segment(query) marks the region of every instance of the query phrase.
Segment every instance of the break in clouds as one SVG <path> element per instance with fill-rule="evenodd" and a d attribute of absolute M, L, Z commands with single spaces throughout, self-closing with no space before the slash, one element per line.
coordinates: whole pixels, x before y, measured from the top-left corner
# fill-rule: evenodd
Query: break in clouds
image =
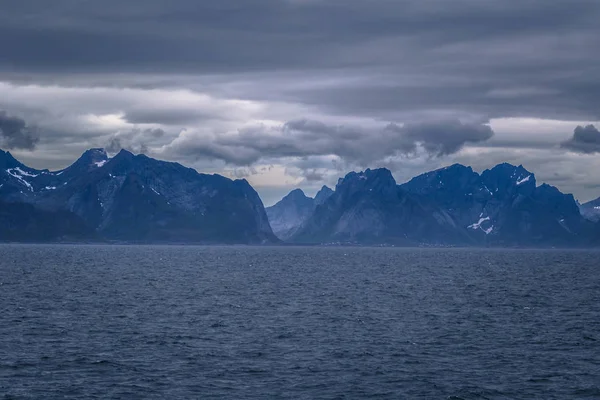
<path fill-rule="evenodd" d="M 183 163 L 206 172 L 247 175 L 256 187 L 281 187 L 281 194 L 293 186 L 331 184 L 347 169 L 383 166 L 391 168 L 398 180 L 454 162 L 469 164 L 480 170 L 502 161 L 522 163 L 542 180 L 585 199 L 599 196 L 600 179 L 592 172 L 599 169 L 597 128 L 600 118 L 600 3 L 586 0 L 483 1 L 291 0 L 150 0 L 87 2 L 56 0 L 51 8 L 42 0 L 4 3 L 0 19 L 0 116 L 2 148 L 13 149 L 18 157 L 40 167 L 63 168 L 88 147 L 107 147 L 110 152 L 123 148 Z"/>

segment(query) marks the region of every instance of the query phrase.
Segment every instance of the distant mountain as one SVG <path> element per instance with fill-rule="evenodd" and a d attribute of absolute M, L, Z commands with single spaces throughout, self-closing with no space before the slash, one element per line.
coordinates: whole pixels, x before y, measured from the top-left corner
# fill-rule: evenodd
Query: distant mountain
<path fill-rule="evenodd" d="M 479 236 L 478 240 L 482 243 L 494 245 L 516 246 L 531 246 L 570 245 L 585 244 L 594 228 L 583 219 L 573 196 L 562 193 L 554 187 L 544 184 L 538 187 L 534 174 L 519 166 L 503 163 L 479 175 L 470 168 L 457 164 L 421 175 L 400 186 L 408 191 L 432 199 L 449 213 L 459 226 L 467 229 Z"/>
<path fill-rule="evenodd" d="M 134 242 L 234 243 L 274 243 L 278 241 L 271 229 L 262 203 L 258 195 L 246 180 L 231 180 L 222 176 L 201 174 L 179 164 L 155 160 L 144 155 L 134 155 L 124 149 L 110 160 L 103 149 L 92 149 L 87 151 L 73 164 L 64 170 L 55 172 L 31 169 L 18 162 L 8 153 L 0 152 L 0 199 L 6 202 L 31 204 L 38 210 L 50 212 L 68 212 L 85 222 L 86 226 L 99 236 L 111 240 Z"/>
<path fill-rule="evenodd" d="M 478 174 L 469 167 L 458 164 L 423 174 L 402 185 L 397 185 L 389 171 L 385 169 L 367 170 L 359 173 L 351 172 L 338 182 L 335 190 L 311 212 L 308 199 L 302 213 L 290 211 L 299 209 L 298 202 L 292 202 L 293 196 L 286 197 L 272 212 L 270 219 L 273 226 L 285 220 L 288 231 L 280 237 L 287 241 L 301 243 L 364 243 L 430 245 L 503 246 L 587 246 L 597 244 L 600 224 L 594 224 L 582 216 L 573 195 L 562 193 L 556 188 L 546 184 L 537 186 L 535 175 L 523 167 L 504 163 Z M 600 210 L 600 200 L 582 206 L 582 210 Z"/>
<path fill-rule="evenodd" d="M 316 206 L 322 204 L 334 193 L 328 186 L 323 186 L 314 199 L 306 196 L 302 190 L 298 189 L 293 190 L 275 205 L 267 208 L 266 210 L 269 221 L 275 235 L 282 240 L 287 240 L 294 234 L 297 229 L 306 219 L 312 215 Z"/>
<path fill-rule="evenodd" d="M 583 216 L 587 219 L 594 222 L 600 222 L 600 198 L 591 201 L 580 205 L 580 211 Z"/>
<path fill-rule="evenodd" d="M 420 175 L 399 186 L 388 169 L 377 169 L 348 173 L 333 190 L 325 186 L 312 199 L 297 188 L 266 211 L 258 195 L 246 180 L 233 180 L 217 175 L 202 174 L 176 163 L 160 161 L 123 150 L 111 159 L 103 149 L 90 149 L 68 168 L 55 172 L 30 168 L 14 158 L 9 152 L 0 151 L 0 241 L 107 241 L 154 243 L 278 243 L 280 238 L 288 242 L 312 244 L 331 243 L 462 246 L 600 246 L 600 199 L 581 205 L 569 194 L 563 194 L 555 187 L 545 184 L 538 186 L 534 175 L 523 167 L 504 163 L 478 174 L 469 167 L 457 164 Z"/>
<path fill-rule="evenodd" d="M 449 243 L 469 243 L 468 235 L 459 231 L 449 214 L 434 203 L 419 198 L 398 187 L 389 170 L 385 169 L 368 170 L 359 173 L 351 172 L 339 181 L 333 194 L 322 204 L 317 206 L 314 212 L 298 229 L 291 239 L 295 242 L 306 243 L 385 243 L 406 245 L 425 242 L 438 244 Z"/>

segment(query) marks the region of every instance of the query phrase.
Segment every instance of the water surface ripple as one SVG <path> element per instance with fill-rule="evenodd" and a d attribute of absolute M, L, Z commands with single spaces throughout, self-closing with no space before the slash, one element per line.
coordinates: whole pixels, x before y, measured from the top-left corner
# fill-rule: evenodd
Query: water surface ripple
<path fill-rule="evenodd" d="M 591 251 L 461 250 L 353 248 L 0 245 L 0 394 L 5 399 L 91 399 L 95 398 L 150 399 L 177 398 L 230 399 L 600 399 L 600 253 Z"/>

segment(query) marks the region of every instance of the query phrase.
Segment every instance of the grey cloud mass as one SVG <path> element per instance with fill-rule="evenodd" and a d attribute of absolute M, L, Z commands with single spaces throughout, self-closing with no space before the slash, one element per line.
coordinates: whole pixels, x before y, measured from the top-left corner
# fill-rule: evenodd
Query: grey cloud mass
<path fill-rule="evenodd" d="M 14 148 L 34 162 L 48 162 L 57 167 L 66 165 L 87 147 L 106 146 L 110 152 L 123 148 L 186 163 L 204 171 L 245 174 L 267 188 L 276 185 L 287 188 L 303 182 L 312 187 L 335 182 L 335 177 L 351 168 L 389 166 L 399 171 L 421 172 L 455 161 L 487 166 L 491 153 L 494 159 L 536 165 L 537 174 L 558 185 L 566 185 L 582 198 L 597 197 L 600 180 L 592 172 L 600 167 L 597 127 L 600 122 L 600 1 L 588 0 L 191 0 L 110 0 L 100 1 L 42 0 L 10 0 L 3 2 L 0 17 L 0 114 L 2 148 Z M 554 174 L 556 164 L 568 166 L 558 176 Z M 265 172 L 262 165 L 276 165 Z"/>
<path fill-rule="evenodd" d="M 491 138 L 495 134 L 490 126 L 483 124 L 464 124 L 457 120 L 455 121 L 429 122 L 418 124 L 409 124 L 402 127 L 392 124 L 385 128 L 399 133 L 404 139 L 407 145 L 404 149 L 412 152 L 416 151 L 417 145 L 422 145 L 427 152 L 438 157 L 455 153 L 459 151 L 465 144 L 483 142 Z"/>
<path fill-rule="evenodd" d="M 0 46 L 3 50 L 0 69 L 7 76 L 48 75 L 96 73 L 181 74 L 206 76 L 284 72 L 296 74 L 298 79 L 305 81 L 316 74 L 331 71 L 338 77 L 348 76 L 352 82 L 325 87 L 263 87 L 245 94 L 254 98 L 277 97 L 321 106 L 331 112 L 389 116 L 400 110 L 413 113 L 454 112 L 474 112 L 489 118 L 508 116 L 537 116 L 595 120 L 599 118 L 600 62 L 596 54 L 600 44 L 600 2 L 588 0 L 501 0 L 496 1 L 464 0 L 455 1 L 323 0 L 306 1 L 274 0 L 222 0 L 218 1 L 168 0 L 82 2 L 55 0 L 50 8 L 41 0 L 24 0 L 6 3 L 0 16 Z"/>
<path fill-rule="evenodd" d="M 578 126 L 575 128 L 573 136 L 568 140 L 562 143 L 561 147 L 568 149 L 575 152 L 591 154 L 594 153 L 600 153 L 600 131 L 593 125 L 584 126 Z"/>
<path fill-rule="evenodd" d="M 112 135 L 104 145 L 105 150 L 109 153 L 115 154 L 116 153 L 123 149 L 138 153 L 148 153 L 148 147 L 146 143 L 147 141 L 159 138 L 165 135 L 165 132 L 161 129 L 136 129 L 126 132 L 122 132 Z"/>
<path fill-rule="evenodd" d="M 28 126 L 26 122 L 22 119 L 17 117 L 7 115 L 5 111 L 0 111 L 0 145 L 5 148 L 10 149 L 20 149 L 33 150 L 39 141 L 39 138 L 35 129 Z"/>
<path fill-rule="evenodd" d="M 377 129 L 367 129 L 355 126 L 335 126 L 307 119 L 289 121 L 281 126 L 273 128 L 258 126 L 241 130 L 235 134 L 217 137 L 212 140 L 203 140 L 196 138 L 185 138 L 172 149 L 177 153 L 216 158 L 235 165 L 248 165 L 265 158 L 303 157 L 335 155 L 349 164 L 368 165 L 383 161 L 386 157 L 416 154 L 421 146 L 429 156 L 437 157 L 457 152 L 467 143 L 474 143 L 486 141 L 493 136 L 493 131 L 489 126 L 482 124 L 464 124 L 459 121 L 430 122 L 401 126 L 393 124 Z"/>

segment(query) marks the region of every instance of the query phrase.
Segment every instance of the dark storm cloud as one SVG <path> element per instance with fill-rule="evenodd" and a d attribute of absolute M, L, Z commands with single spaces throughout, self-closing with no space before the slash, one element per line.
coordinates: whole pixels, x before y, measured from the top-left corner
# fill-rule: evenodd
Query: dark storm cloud
<path fill-rule="evenodd" d="M 373 40 L 398 37 L 429 46 L 510 35 L 533 35 L 572 29 L 576 23 L 581 29 L 590 26 L 599 7 L 591 1 L 579 0 L 550 2 L 537 0 L 526 2 L 511 0 L 497 2 L 473 0 L 443 1 L 334 0 L 299 1 L 289 0 L 222 0 L 218 1 L 168 0 L 77 2 L 70 0 L 55 0 L 52 7 L 45 7 L 46 0 L 23 0 L 4 3 L 1 20 L 3 49 L 14 63 L 26 67 L 92 68 L 102 66 L 116 68 L 128 66 L 185 70 L 202 68 L 208 70 L 286 67 L 292 68 L 300 62 L 305 65 L 327 66 L 358 63 L 371 64 L 370 60 L 331 58 L 326 50 L 345 50 L 348 45 L 371 44 L 379 57 L 382 49 Z M 392 59 L 401 55 L 390 52 L 385 56 Z"/>
<path fill-rule="evenodd" d="M 182 155 L 219 159 L 234 165 L 246 165 L 254 163 L 261 159 L 295 157 L 327 156 L 334 155 L 349 163 L 363 165 L 377 162 L 391 156 L 416 154 L 420 147 L 432 157 L 455 153 L 468 143 L 484 142 L 493 136 L 493 130 L 486 124 L 464 124 L 458 121 L 429 122 L 402 126 L 392 124 L 379 129 L 370 129 L 354 126 L 335 126 L 312 120 L 303 119 L 291 121 L 278 128 L 269 128 L 258 126 L 241 130 L 235 135 L 220 136 L 212 140 L 185 138 L 171 150 Z"/>
<path fill-rule="evenodd" d="M 504 86 L 504 79 L 499 79 L 493 75 L 481 76 L 482 71 L 471 70 L 473 76 L 472 81 L 456 83 L 446 82 L 432 83 L 424 76 L 421 81 L 417 78 L 411 83 L 397 85 L 394 81 L 402 78 L 390 77 L 384 80 L 328 88 L 298 89 L 286 93 L 287 99 L 317 106 L 333 114 L 369 115 L 384 118 L 393 118 L 398 115 L 410 118 L 417 115 L 419 118 L 438 117 L 440 112 L 463 116 L 476 115 L 486 119 L 510 117 L 529 117 L 568 120 L 594 120 L 600 118 L 600 111 L 596 105 L 600 103 L 600 83 L 591 81 L 593 79 L 600 79 L 600 73 L 591 73 L 585 78 L 591 80 L 582 87 L 572 82 L 560 82 L 561 78 L 551 73 L 534 77 L 528 77 L 535 72 L 533 68 L 528 71 L 515 72 L 510 85 L 525 86 L 533 79 L 540 86 L 562 91 L 560 95 L 544 94 L 542 88 L 538 94 L 516 92 L 512 98 L 493 96 L 494 86 Z M 468 67 L 463 71 L 454 71 L 455 75 L 469 74 Z M 485 83 L 477 83 L 478 79 Z"/>
<path fill-rule="evenodd" d="M 25 120 L 17 117 L 9 116 L 5 111 L 0 111 L 0 147 L 8 149 L 17 149 L 34 150 L 39 140 L 39 138 L 35 129 L 28 126 Z"/>
<path fill-rule="evenodd" d="M 416 151 L 416 145 L 419 144 L 429 153 L 436 156 L 440 156 L 452 154 L 458 152 L 465 144 L 482 142 L 486 141 L 492 137 L 494 133 L 490 126 L 483 124 L 464 124 L 459 121 L 445 121 L 441 122 L 432 122 L 416 124 L 409 124 L 402 127 L 393 124 L 389 125 L 386 129 L 398 132 L 406 141 L 405 151 Z"/>
<path fill-rule="evenodd" d="M 596 51 L 600 46 L 600 2 L 588 0 L 514 0 L 492 1 L 470 0 L 408 0 L 400 1 L 378 0 L 221 0 L 217 1 L 165 0 L 82 2 L 55 0 L 51 8 L 42 0 L 21 0 L 4 3 L 0 20 L 0 68 L 8 78 L 14 70 L 29 74 L 101 73 L 220 75 L 257 73 L 294 72 L 298 81 L 319 74 L 358 78 L 354 83 L 322 88 L 311 87 L 290 89 L 267 82 L 243 95 L 249 98 L 276 98 L 314 105 L 334 113 L 385 116 L 399 112 L 428 114 L 437 110 L 459 113 L 472 112 L 487 118 L 510 116 L 550 117 L 568 119 L 596 119 L 600 114 L 596 105 L 600 100 L 600 61 Z M 133 78 L 121 85 L 139 85 Z M 144 120 L 131 114 L 131 121 Z M 155 85 L 165 84 L 159 78 Z"/>
<path fill-rule="evenodd" d="M 422 171 L 456 157 L 473 157 L 473 163 L 488 164 L 487 152 L 456 151 L 474 142 L 500 159 L 526 164 L 534 155 L 544 162 L 554 150 L 568 167 L 562 167 L 571 182 L 594 184 L 593 159 L 557 149 L 564 128 L 548 131 L 520 120 L 509 120 L 490 141 L 491 129 L 483 123 L 518 117 L 570 121 L 567 130 L 600 120 L 600 2 L 591 0 L 223 0 L 109 0 L 101 1 L 53 0 L 50 8 L 47 0 L 4 0 L 0 14 L 0 107 L 43 129 L 44 139 L 35 154 L 36 158 L 58 159 L 61 152 L 78 151 L 84 146 L 108 144 L 110 148 L 161 152 L 177 161 L 199 158 L 195 166 L 202 168 L 204 158 L 241 166 L 263 162 L 301 171 L 306 180 L 364 165 L 377 166 L 402 162 L 402 168 Z M 561 145 L 573 151 L 594 154 L 596 143 L 583 132 Z M 126 131 L 138 124 L 162 127 L 168 133 L 160 140 Z M 223 134 L 257 121 L 291 121 L 277 128 L 244 128 L 235 134 Z M 555 164 L 541 164 L 539 173 L 555 171 Z M 581 163 L 585 163 L 588 178 L 580 178 Z M 171 142 L 182 128 L 188 131 Z M 404 124 L 384 126 L 389 120 Z M 240 99 L 251 103 L 240 107 Z M 117 128 L 126 133 L 111 134 Z M 310 118 L 296 121 L 298 115 Z"/>
<path fill-rule="evenodd" d="M 600 131 L 593 125 L 589 125 L 587 126 L 578 126 L 575 128 L 573 136 L 568 140 L 562 143 L 560 147 L 576 152 L 589 154 L 596 153 L 600 153 Z"/>

